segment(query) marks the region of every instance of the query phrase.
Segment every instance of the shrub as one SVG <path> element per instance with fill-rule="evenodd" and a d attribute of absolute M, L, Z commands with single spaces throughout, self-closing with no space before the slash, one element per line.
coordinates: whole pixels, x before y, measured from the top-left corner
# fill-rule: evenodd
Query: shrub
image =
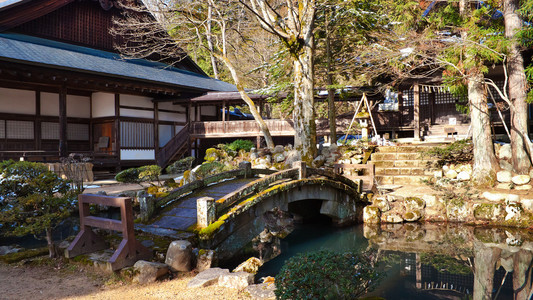
<path fill-rule="evenodd" d="M 195 158 L 191 156 L 184 158 L 175 162 L 167 167 L 166 170 L 167 173 L 172 174 L 182 173 L 191 168 Z"/>
<path fill-rule="evenodd" d="M 252 141 L 248 140 L 246 140 L 238 139 L 229 144 L 228 148 L 231 150 L 238 152 L 242 149 L 248 152 L 252 149 L 251 148 L 255 147 L 255 145 Z"/>
<path fill-rule="evenodd" d="M 140 183 L 141 179 L 139 178 L 139 174 L 140 172 L 138 168 L 129 168 L 131 169 L 127 169 L 120 172 L 115 176 L 115 180 L 119 182 L 126 183 Z"/>
<path fill-rule="evenodd" d="M 276 288 L 275 294 L 277 299 L 355 299 L 371 291 L 379 279 L 380 275 L 375 271 L 375 267 L 371 260 L 367 254 L 356 254 L 351 252 L 339 253 L 328 251 L 319 251 L 315 252 L 307 253 L 297 255 L 289 259 L 281 269 L 275 279 L 276 284 Z"/>
<path fill-rule="evenodd" d="M 19 162 L 10 161 L 1 164 L 0 187 L 0 200 L 0 224 L 3 232 L 8 235 L 21 236 L 29 234 L 38 235 L 45 233 L 48 245 L 50 257 L 56 257 L 56 250 L 52 238 L 52 230 L 62 220 L 68 216 L 75 205 L 77 193 L 70 189 L 69 182 L 60 178 L 53 172 L 48 170 L 44 164 L 23 161 Z"/>
<path fill-rule="evenodd" d="M 472 162 L 473 158 L 473 145 L 471 140 L 459 140 L 443 147 L 436 147 L 428 149 L 421 154 L 426 157 L 434 157 L 438 159 L 437 164 L 440 167 L 447 164 L 454 163 L 468 163 Z"/>
<path fill-rule="evenodd" d="M 212 175 L 226 171 L 228 171 L 233 169 L 236 168 L 230 165 L 226 165 L 218 161 L 214 161 L 212 162 L 205 162 L 196 170 L 195 175 L 200 178 L 199 179 L 207 177 L 207 176 Z"/>
<path fill-rule="evenodd" d="M 139 179 L 142 181 L 157 181 L 160 185 L 160 180 L 159 178 L 161 174 L 162 168 L 157 165 L 147 165 L 138 168 L 139 172 Z"/>

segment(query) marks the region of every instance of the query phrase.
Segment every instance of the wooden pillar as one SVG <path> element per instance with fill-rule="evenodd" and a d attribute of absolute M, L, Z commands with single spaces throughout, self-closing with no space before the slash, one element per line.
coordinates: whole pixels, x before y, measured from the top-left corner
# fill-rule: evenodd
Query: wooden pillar
<path fill-rule="evenodd" d="M 431 90 L 429 93 L 428 97 L 430 109 L 430 125 L 434 125 L 435 123 L 435 111 L 434 107 L 435 103 L 435 93 Z"/>
<path fill-rule="evenodd" d="M 226 101 L 224 100 L 223 99 L 222 115 L 223 127 L 223 131 L 226 132 Z"/>
<path fill-rule="evenodd" d="M 114 134 L 115 139 L 114 140 L 115 148 L 114 150 L 118 158 L 118 162 L 117 171 L 119 171 L 120 167 L 120 138 L 121 140 L 120 133 L 120 94 L 116 93 L 115 96 L 115 117 L 114 126 L 115 136 Z"/>
<path fill-rule="evenodd" d="M 159 119 L 158 104 L 156 101 L 154 104 L 154 146 L 156 158 L 159 151 Z"/>
<path fill-rule="evenodd" d="M 421 140 L 420 133 L 420 87 L 417 81 L 414 86 L 414 101 L 413 106 L 414 104 L 413 111 L 414 132 L 414 141 L 419 141 Z"/>
<path fill-rule="evenodd" d="M 256 149 L 260 149 L 261 143 L 261 136 L 256 136 Z"/>
<path fill-rule="evenodd" d="M 402 114 L 403 116 L 403 93 L 400 89 L 398 92 L 398 115 L 399 113 L 398 120 L 398 127 L 402 127 L 403 125 Z M 395 137 L 393 136 L 393 138 L 397 138 Z"/>
<path fill-rule="evenodd" d="M 67 134 L 67 95 L 67 90 L 65 86 L 61 86 L 59 94 L 59 157 L 68 157 Z"/>
<path fill-rule="evenodd" d="M 192 153 L 192 149 L 191 145 L 193 141 L 190 137 L 190 135 L 192 132 L 192 127 L 190 115 L 191 109 L 191 102 L 189 101 L 186 107 L 186 111 L 185 109 L 186 115 L 186 126 L 189 126 L 185 129 L 189 131 L 189 140 L 187 145 L 188 149 L 188 154 L 191 155 Z"/>
<path fill-rule="evenodd" d="M 35 150 L 40 150 L 42 149 L 41 140 L 41 92 L 39 91 L 35 91 L 35 115 L 34 128 L 34 132 Z"/>

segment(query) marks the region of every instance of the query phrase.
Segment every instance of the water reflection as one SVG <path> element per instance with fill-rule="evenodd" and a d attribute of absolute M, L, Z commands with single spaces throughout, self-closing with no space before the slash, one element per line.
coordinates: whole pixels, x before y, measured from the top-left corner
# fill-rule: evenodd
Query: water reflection
<path fill-rule="evenodd" d="M 264 265 L 257 276 L 275 275 L 285 260 L 297 253 L 325 249 L 341 251 L 361 251 L 371 247 L 378 250 L 380 264 L 387 276 L 370 296 L 378 296 L 388 299 L 532 299 L 533 232 L 529 230 L 464 226 L 444 223 L 423 225 L 413 224 L 400 224 L 376 226 L 359 226 L 342 229 L 320 225 L 302 225 L 281 242 L 282 254 Z"/>
<path fill-rule="evenodd" d="M 384 259 L 387 260 L 387 253 L 402 253 L 404 258 L 404 272 L 412 278 L 405 283 L 414 287 L 419 295 L 442 299 L 462 299 L 466 298 L 481 299 L 531 299 L 532 293 L 533 233 L 528 230 L 463 226 L 448 224 L 430 224 L 426 225 L 408 224 L 378 226 L 364 226 L 364 234 L 371 246 L 378 248 L 383 254 Z M 382 289 L 375 294 L 387 295 Z M 395 296 L 386 299 L 403 299 Z"/>

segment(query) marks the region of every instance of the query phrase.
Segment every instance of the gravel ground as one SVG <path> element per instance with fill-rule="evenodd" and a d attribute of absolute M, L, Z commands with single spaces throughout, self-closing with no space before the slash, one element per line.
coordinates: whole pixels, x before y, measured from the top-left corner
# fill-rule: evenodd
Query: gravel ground
<path fill-rule="evenodd" d="M 250 299 L 247 293 L 227 288 L 212 286 L 205 288 L 189 289 L 185 286 L 194 274 L 182 274 L 177 278 L 145 285 L 139 285 L 119 282 L 109 283 L 110 275 L 101 274 L 93 270 L 80 269 L 67 266 L 20 266 L 0 264 L 0 299 L 11 300 L 29 299 L 33 300 L 44 299 L 108 299 L 112 300 L 127 299 L 199 299 L 207 300 L 216 299 Z"/>

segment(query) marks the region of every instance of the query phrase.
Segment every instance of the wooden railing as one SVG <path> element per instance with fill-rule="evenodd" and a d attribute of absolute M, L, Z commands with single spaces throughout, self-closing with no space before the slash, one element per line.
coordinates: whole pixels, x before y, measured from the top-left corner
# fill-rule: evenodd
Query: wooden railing
<path fill-rule="evenodd" d="M 156 158 L 156 161 L 159 166 L 164 167 L 177 155 L 186 147 L 188 147 L 189 139 L 190 135 L 189 134 L 189 123 L 187 123 L 164 147 L 160 148 Z"/>
<path fill-rule="evenodd" d="M 67 249 L 66 254 L 68 258 L 105 249 L 108 249 L 105 241 L 94 233 L 90 227 L 93 227 L 122 232 L 122 241 L 108 262 L 112 271 L 115 271 L 125 267 L 133 265 L 136 261 L 141 259 L 148 260 L 152 257 L 152 252 L 135 239 L 133 215 L 131 202 L 131 198 L 123 197 L 116 197 L 86 194 L 78 195 L 80 222 L 80 226 L 81 230 Z M 119 207 L 121 212 L 121 220 L 103 218 L 90 215 L 90 204 Z"/>
<path fill-rule="evenodd" d="M 256 121 L 252 120 L 245 121 L 225 121 L 193 122 L 191 125 L 191 136 L 196 138 L 213 137 L 250 137 L 261 136 L 262 134 Z M 293 121 L 289 120 L 264 120 L 272 136 L 291 136 L 295 134 Z M 325 135 L 329 133 L 329 120 L 316 120 L 317 135 Z M 349 126 L 349 122 L 340 122 L 337 125 L 337 130 L 338 134 L 343 134 Z"/>

